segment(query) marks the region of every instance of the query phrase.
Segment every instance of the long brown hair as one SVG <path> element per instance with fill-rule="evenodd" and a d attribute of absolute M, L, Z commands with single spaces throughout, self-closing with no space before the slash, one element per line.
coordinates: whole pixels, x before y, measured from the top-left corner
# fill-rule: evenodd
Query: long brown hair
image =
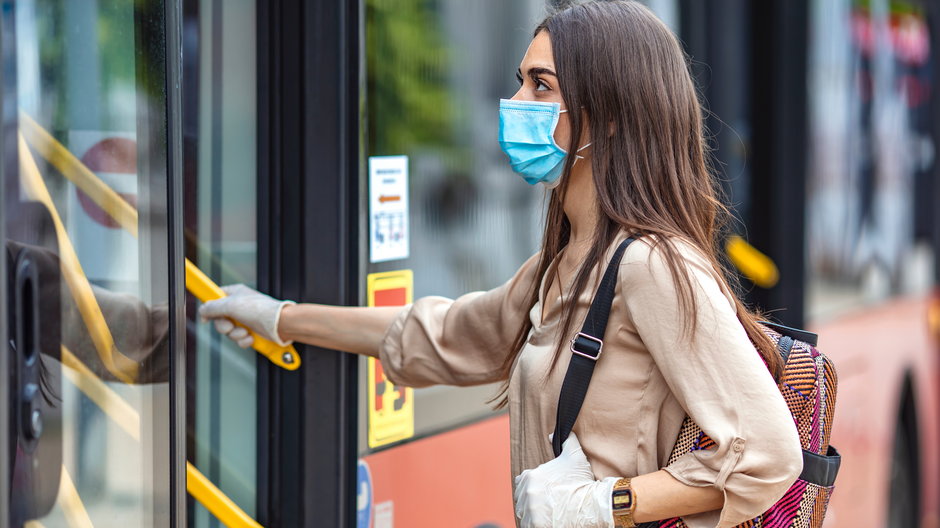
<path fill-rule="evenodd" d="M 729 211 L 721 200 L 710 169 L 704 135 L 702 111 L 688 65 L 688 60 L 672 31 L 647 8 L 636 1 L 609 0 L 584 2 L 552 14 L 536 28 L 534 35 L 546 30 L 551 42 L 559 85 L 566 108 L 584 110 L 568 112 L 571 126 L 569 153 L 578 151 L 585 114 L 588 118 L 593 178 L 598 200 L 598 217 L 592 245 L 566 298 L 577 300 L 586 287 L 592 272 L 621 230 L 645 235 L 662 253 L 679 291 L 681 312 L 691 314 L 696 311 L 694 291 L 675 243 L 680 239 L 698 250 L 731 286 L 737 283 L 719 260 L 719 242 Z M 551 194 L 536 277 L 542 277 L 569 240 L 570 224 L 562 209 L 575 156 L 568 155 L 565 161 L 561 184 Z M 771 341 L 759 327 L 759 315 L 749 310 L 734 296 L 738 318 L 775 377 L 779 375 L 782 363 Z M 526 340 L 532 323 L 525 317 L 503 367 L 506 378 Z M 554 365 L 572 328 L 576 302 L 566 302 L 561 337 L 553 361 Z M 529 296 L 529 307 L 538 301 L 539 285 L 537 280 Z M 684 317 L 685 331 L 694 332 L 694 317 Z M 506 385 L 498 396 L 500 408 L 505 405 Z M 546 279 L 546 292 L 558 274 Z"/>

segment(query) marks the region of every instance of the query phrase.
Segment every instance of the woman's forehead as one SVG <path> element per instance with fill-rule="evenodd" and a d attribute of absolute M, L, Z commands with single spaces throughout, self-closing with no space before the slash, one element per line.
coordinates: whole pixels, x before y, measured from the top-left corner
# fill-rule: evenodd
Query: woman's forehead
<path fill-rule="evenodd" d="M 520 65 L 520 70 L 524 73 L 528 70 L 534 68 L 546 68 L 554 71 L 555 69 L 550 39 L 547 31 L 540 31 L 533 39 L 530 43 Z"/>

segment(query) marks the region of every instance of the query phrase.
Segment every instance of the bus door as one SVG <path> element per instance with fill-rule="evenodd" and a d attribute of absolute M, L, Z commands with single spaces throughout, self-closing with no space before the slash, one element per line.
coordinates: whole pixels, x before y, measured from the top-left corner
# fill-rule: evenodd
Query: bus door
<path fill-rule="evenodd" d="M 3 456 L 11 471 L 1 486 L 10 486 L 10 511 L 2 526 L 25 527 L 180 526 L 184 483 L 182 402 L 179 329 L 182 321 L 182 268 L 178 157 L 175 121 L 178 117 L 175 3 L 171 0 L 6 0 L 2 12 L 3 50 L 3 209 L 6 279 L 3 300 L 8 330 L 3 386 L 8 389 L 2 407 L 10 413 Z"/>

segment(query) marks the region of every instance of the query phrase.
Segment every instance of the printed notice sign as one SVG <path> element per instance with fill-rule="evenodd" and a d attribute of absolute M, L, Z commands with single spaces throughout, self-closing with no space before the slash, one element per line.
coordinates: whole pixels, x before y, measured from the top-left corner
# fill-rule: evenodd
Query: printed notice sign
<path fill-rule="evenodd" d="M 410 438 L 414 435 L 414 402 L 413 389 L 393 384 L 385 375 L 381 363 L 373 358 L 368 358 L 368 383 L 367 396 L 369 404 L 368 421 L 368 444 L 371 449 Z M 370 274 L 367 278 L 367 306 L 402 306 L 412 302 L 413 294 L 413 273 L 409 270 L 396 271 Z"/>
<path fill-rule="evenodd" d="M 370 235 L 370 261 L 374 263 L 409 258 L 408 205 L 408 156 L 377 156 L 369 158 L 370 219 L 369 223 Z"/>

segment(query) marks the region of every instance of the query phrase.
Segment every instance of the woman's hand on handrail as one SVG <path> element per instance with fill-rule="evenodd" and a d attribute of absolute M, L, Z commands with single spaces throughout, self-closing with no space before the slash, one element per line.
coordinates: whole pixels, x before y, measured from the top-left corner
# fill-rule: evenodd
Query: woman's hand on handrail
<path fill-rule="evenodd" d="M 323 348 L 346 351 L 378 358 L 378 351 L 386 332 L 403 307 L 380 307 L 374 308 L 333 306 L 313 304 L 296 304 L 291 301 L 280 301 L 243 285 L 224 286 L 227 297 L 205 303 L 199 310 L 199 315 L 205 320 L 213 320 L 218 331 L 226 335 L 244 349 L 252 345 L 252 338 L 243 327 L 235 325 L 233 321 L 245 326 L 271 341 L 283 345 L 296 341 Z"/>
<path fill-rule="evenodd" d="M 217 330 L 231 339 L 242 348 L 248 348 L 253 344 L 254 340 L 245 327 L 280 346 L 289 346 L 290 341 L 281 339 L 278 330 L 278 322 L 282 311 L 285 306 L 296 304 L 292 301 L 280 301 L 242 284 L 221 287 L 227 296 L 203 304 L 198 311 L 203 321 L 213 321 Z"/>

